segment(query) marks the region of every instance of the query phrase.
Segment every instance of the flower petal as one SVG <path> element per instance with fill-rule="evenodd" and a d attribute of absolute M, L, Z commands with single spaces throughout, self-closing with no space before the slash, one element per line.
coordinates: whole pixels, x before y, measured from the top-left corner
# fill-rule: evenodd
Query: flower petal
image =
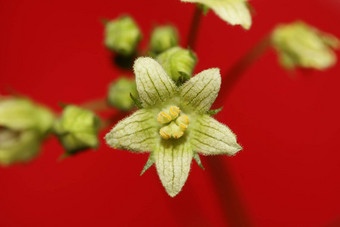
<path fill-rule="evenodd" d="M 221 82 L 221 78 L 220 73 L 218 68 L 214 68 L 205 70 L 193 77 L 180 88 L 180 94 L 182 97 L 182 105 L 191 107 L 194 110 L 200 113 L 204 113 L 209 110 L 211 106 L 215 100 L 218 94 L 220 88 Z"/>
<path fill-rule="evenodd" d="M 134 66 L 134 70 L 136 78 L 137 89 L 144 106 L 150 106 L 160 101 L 162 102 L 165 101 L 174 94 L 176 90 L 176 86 L 172 80 L 168 76 L 162 67 L 158 62 L 151 58 L 147 57 L 140 57 L 135 61 Z"/>
<path fill-rule="evenodd" d="M 247 0 L 182 0 L 180 1 L 185 2 L 200 3 L 207 6 L 213 10 L 221 19 L 231 24 L 232 25 L 241 25 L 244 29 L 249 29 L 252 23 L 250 12 L 247 3 L 248 5 Z"/>
<path fill-rule="evenodd" d="M 167 192 L 169 196 L 173 197 L 177 195 L 181 190 L 187 179 L 190 169 L 191 161 L 193 156 L 193 152 L 191 147 L 189 143 L 173 144 L 166 144 L 160 143 L 157 147 L 154 152 L 154 157 L 157 171 L 161 181 Z"/>
<path fill-rule="evenodd" d="M 196 127 L 192 131 L 192 139 L 191 143 L 194 150 L 202 154 L 207 155 L 212 155 L 223 154 L 234 155 L 243 148 L 237 143 L 236 139 L 236 135 L 226 126 L 220 123 L 211 117 L 207 115 L 203 115 L 202 117 L 197 118 L 196 123 Z"/>
<path fill-rule="evenodd" d="M 158 138 L 157 133 L 157 127 L 155 118 L 151 113 L 144 109 L 135 112 L 135 113 L 119 122 L 110 132 L 106 134 L 105 138 L 108 145 L 114 148 L 127 150 L 134 151 L 152 151 L 156 140 Z"/>
<path fill-rule="evenodd" d="M 272 46 L 277 50 L 280 64 L 287 69 L 293 69 L 294 67 L 313 68 L 321 70 L 331 67 L 336 63 L 337 57 L 332 48 L 336 48 L 338 42 L 337 38 L 329 34 L 323 32 L 314 27 L 311 26 L 302 21 L 297 21 L 292 23 L 279 25 L 275 28 L 271 35 Z"/>

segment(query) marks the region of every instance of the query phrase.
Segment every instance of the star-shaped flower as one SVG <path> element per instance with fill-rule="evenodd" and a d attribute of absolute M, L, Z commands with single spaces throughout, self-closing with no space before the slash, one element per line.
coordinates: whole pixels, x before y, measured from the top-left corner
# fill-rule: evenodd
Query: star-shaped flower
<path fill-rule="evenodd" d="M 248 0 L 180 0 L 183 2 L 199 3 L 210 8 L 223 20 L 227 22 L 232 25 L 241 25 L 244 29 L 249 29 L 252 23 L 251 16 L 249 8 L 250 6 L 247 1 Z"/>
<path fill-rule="evenodd" d="M 181 86 L 177 87 L 158 62 L 151 58 L 145 57 L 141 57 L 136 60 L 134 66 L 137 88 L 143 107 L 128 117 L 119 122 L 105 137 L 108 145 L 114 148 L 124 149 L 137 152 L 151 152 L 150 157 L 143 171 L 143 172 L 154 163 L 161 181 L 167 192 L 172 197 L 176 196 L 181 190 L 187 179 L 189 172 L 192 158 L 199 159 L 197 153 L 208 155 L 224 154 L 233 155 L 242 149 L 237 143 L 235 134 L 226 126 L 213 119 L 207 112 L 210 108 L 217 96 L 220 88 L 221 80 L 219 69 L 215 68 L 206 70 L 198 74 Z"/>

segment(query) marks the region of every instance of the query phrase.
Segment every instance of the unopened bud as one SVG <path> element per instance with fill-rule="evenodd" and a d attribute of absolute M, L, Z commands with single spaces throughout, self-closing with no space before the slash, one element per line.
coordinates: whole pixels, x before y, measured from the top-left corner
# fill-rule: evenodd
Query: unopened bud
<path fill-rule="evenodd" d="M 127 56 L 132 55 L 136 50 L 138 44 L 141 39 L 141 34 L 140 30 L 138 26 L 132 18 L 128 16 L 122 16 L 117 19 L 110 21 L 105 24 L 105 46 L 120 55 Z"/>
<path fill-rule="evenodd" d="M 172 80 L 176 82 L 183 81 L 183 82 L 187 80 L 192 76 L 193 70 L 196 64 L 197 60 L 196 56 L 195 55 L 192 51 L 178 47 L 174 47 L 169 49 L 161 54 L 157 56 L 156 60 L 160 63 L 167 73 L 172 79 Z"/>
<path fill-rule="evenodd" d="M 0 97 L 0 164 L 7 165 L 18 162 L 25 162 L 34 158 L 39 152 L 40 146 L 44 138 L 53 125 L 54 117 L 51 111 L 44 107 L 34 103 L 30 100 L 25 98 L 7 97 Z"/>
<path fill-rule="evenodd" d="M 25 98 L 0 97 L 0 126 L 16 130 L 38 130 L 42 134 L 46 133 L 52 127 L 54 119 L 53 113 L 45 107 L 34 103 L 30 100 Z"/>
<path fill-rule="evenodd" d="M 110 84 L 109 88 L 108 97 L 108 103 L 112 106 L 120 110 L 124 111 L 128 111 L 134 108 L 135 104 L 130 95 L 130 93 L 133 97 L 137 97 L 138 95 L 136 87 L 136 82 L 133 80 L 131 80 L 123 77 L 119 79 Z"/>
<path fill-rule="evenodd" d="M 83 109 L 75 106 L 70 105 L 65 107 L 61 118 L 56 122 L 55 127 L 55 131 L 64 148 L 65 148 L 68 154 L 73 154 L 79 151 L 84 150 L 90 148 L 96 148 L 98 145 L 98 140 L 99 120 L 95 114 L 88 110 Z"/>
<path fill-rule="evenodd" d="M 41 138 L 38 132 L 33 130 L 20 131 L 16 131 L 11 129 L 5 128 L 0 128 L 0 164 L 6 166 L 15 163 L 21 162 L 25 162 L 29 161 L 38 155 L 40 150 L 41 142 Z"/>
<path fill-rule="evenodd" d="M 177 46 L 178 42 L 178 33 L 176 28 L 168 25 L 169 26 L 163 26 L 155 27 L 153 31 L 151 36 L 150 47 L 152 52 L 156 54 L 159 54 L 172 47 Z"/>

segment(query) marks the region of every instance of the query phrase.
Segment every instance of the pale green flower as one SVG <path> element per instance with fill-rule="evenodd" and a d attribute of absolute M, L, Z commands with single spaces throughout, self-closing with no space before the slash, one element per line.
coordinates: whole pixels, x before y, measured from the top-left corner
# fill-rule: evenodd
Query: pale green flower
<path fill-rule="evenodd" d="M 35 104 L 30 100 L 25 98 L 7 97 L 0 97 L 0 164 L 5 165 L 21 162 L 26 162 L 36 157 L 39 152 L 41 144 L 43 140 L 52 127 L 54 119 L 52 112 L 43 106 Z"/>
<path fill-rule="evenodd" d="M 158 54 L 168 49 L 177 45 L 178 43 L 178 33 L 176 28 L 170 25 L 165 25 L 167 26 L 158 26 L 153 29 L 151 36 L 150 44 L 150 48 L 153 53 Z"/>
<path fill-rule="evenodd" d="M 112 50 L 121 55 L 126 56 L 132 55 L 136 50 L 138 44 L 141 39 L 141 32 L 138 26 L 132 17 L 126 16 L 122 16 L 114 20 L 108 21 L 105 25 L 105 43 L 106 47 Z"/>
<path fill-rule="evenodd" d="M 191 76 L 193 72 L 195 66 L 197 62 L 197 58 L 195 54 L 190 50 L 185 49 L 178 47 L 174 47 L 165 51 L 156 57 L 156 59 L 161 65 L 164 69 L 168 75 L 175 83 L 188 80 Z"/>
<path fill-rule="evenodd" d="M 133 97 L 137 97 L 137 93 L 135 80 L 133 80 L 126 78 L 122 77 L 117 80 L 111 83 L 109 87 L 108 98 L 108 103 L 112 106 L 120 110 L 124 111 L 128 111 L 135 107 L 135 105 L 132 99 L 131 98 L 131 94 Z"/>
<path fill-rule="evenodd" d="M 235 134 L 226 126 L 213 119 L 208 113 L 209 109 L 216 98 L 220 89 L 221 79 L 219 69 L 215 68 L 206 70 L 198 74 L 181 86 L 177 87 L 158 62 L 151 58 L 141 57 L 136 60 L 134 66 L 137 88 L 143 107 L 128 117 L 119 122 L 105 137 L 107 144 L 114 148 L 123 149 L 138 152 L 151 152 L 150 157 L 143 171 L 143 172 L 154 163 L 161 181 L 167 192 L 172 197 L 176 196 L 181 190 L 187 179 L 192 159 L 200 160 L 196 152 L 205 155 L 209 155 L 224 154 L 233 155 L 242 148 L 237 143 Z"/>
<path fill-rule="evenodd" d="M 55 123 L 55 132 L 63 146 L 66 150 L 66 153 L 70 155 L 86 149 L 93 148 L 97 148 L 99 143 L 98 139 L 99 121 L 98 117 L 92 112 L 88 110 L 72 105 L 65 106 L 65 108 L 60 119 Z"/>
<path fill-rule="evenodd" d="M 241 25 L 244 29 L 249 29 L 252 23 L 251 15 L 250 12 L 248 2 L 247 0 L 180 0 L 183 2 L 199 3 L 210 8 L 223 20 L 227 22 L 232 25 Z"/>
<path fill-rule="evenodd" d="M 279 54 L 279 62 L 286 68 L 291 69 L 295 67 L 313 68 L 321 70 L 333 66 L 336 62 L 336 55 L 332 49 L 333 48 L 339 48 L 339 40 L 335 37 L 329 34 L 324 33 L 313 27 L 301 21 L 298 21 L 293 23 L 280 25 L 275 28 L 271 36 L 272 44 Z"/>

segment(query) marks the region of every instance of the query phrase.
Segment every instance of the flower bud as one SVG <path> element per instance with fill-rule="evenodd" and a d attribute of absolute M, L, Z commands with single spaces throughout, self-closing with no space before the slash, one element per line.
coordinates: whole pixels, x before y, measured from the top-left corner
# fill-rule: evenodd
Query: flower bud
<path fill-rule="evenodd" d="M 178 33 L 176 28 L 172 26 L 158 26 L 160 27 L 155 27 L 151 35 L 150 48 L 153 53 L 158 54 L 172 47 L 177 46 L 178 42 Z"/>
<path fill-rule="evenodd" d="M 106 47 L 114 51 L 119 55 L 128 56 L 133 54 L 136 50 L 138 44 L 141 39 L 141 34 L 140 30 L 138 26 L 132 18 L 128 16 L 122 16 L 117 19 L 110 21 L 105 24 L 105 43 Z"/>
<path fill-rule="evenodd" d="M 66 106 L 62 114 L 62 117 L 56 122 L 55 127 L 55 131 L 64 148 L 66 149 L 67 154 L 73 154 L 79 151 L 84 150 L 90 148 L 96 148 L 98 145 L 98 140 L 97 136 L 99 128 L 99 120 L 95 114 L 88 110 L 83 109 L 75 106 L 70 105 Z"/>
<path fill-rule="evenodd" d="M 169 49 L 161 54 L 157 56 L 156 60 L 160 63 L 167 73 L 177 84 L 182 81 L 183 82 L 187 80 L 192 76 L 193 70 L 196 64 L 197 60 L 196 56 L 195 55 L 192 51 L 180 48 L 181 47 L 174 47 Z"/>
<path fill-rule="evenodd" d="M 17 131 L 12 130 L 7 128 L 0 128 L 0 164 L 6 166 L 14 163 L 21 162 L 25 162 L 29 161 L 35 157 L 39 153 L 41 142 L 41 138 L 38 132 L 33 130 Z"/>
<path fill-rule="evenodd" d="M 324 33 L 313 27 L 301 21 L 298 21 L 290 24 L 280 25 L 276 27 L 272 34 L 272 43 L 279 55 L 279 59 L 282 66 L 288 69 L 291 69 L 295 67 L 313 68 L 321 70 L 329 67 L 335 64 L 336 60 L 336 55 L 331 48 L 339 48 L 339 40 L 335 37 L 329 34 Z"/>
<path fill-rule="evenodd" d="M 0 164 L 7 165 L 18 162 L 23 162 L 28 161 L 35 157 L 39 152 L 40 146 L 44 138 L 53 125 L 54 117 L 51 111 L 46 108 L 33 103 L 30 99 L 6 97 L 8 98 L 0 97 Z"/>
<path fill-rule="evenodd" d="M 53 126 L 54 117 L 51 111 L 44 107 L 33 103 L 33 102 L 28 99 L 20 98 L 6 98 L 0 97 L 0 126 L 8 128 L 15 130 L 36 130 L 42 135 L 46 133 Z"/>
<path fill-rule="evenodd" d="M 131 94 L 135 97 L 139 96 L 138 95 L 136 87 L 136 82 L 133 80 L 128 79 L 123 77 L 122 77 L 117 80 L 111 83 L 109 87 L 108 96 L 108 103 L 112 106 L 120 110 L 124 111 L 128 111 L 134 108 L 134 102 L 131 98 L 130 94 Z"/>

